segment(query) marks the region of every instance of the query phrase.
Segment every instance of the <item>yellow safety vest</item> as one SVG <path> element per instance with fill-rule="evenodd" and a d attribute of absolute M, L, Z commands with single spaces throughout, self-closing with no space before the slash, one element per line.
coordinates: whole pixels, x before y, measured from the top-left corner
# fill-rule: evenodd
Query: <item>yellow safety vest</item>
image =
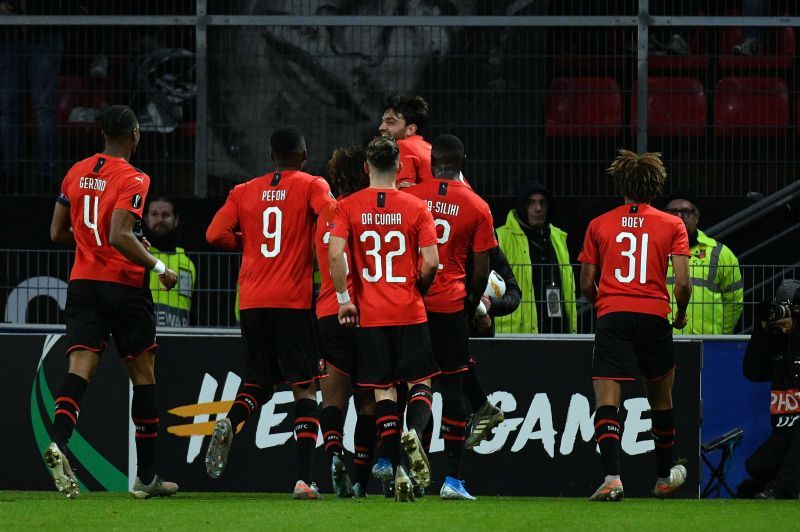
<path fill-rule="evenodd" d="M 155 272 L 150 271 L 150 287 L 154 303 L 157 323 L 158 326 L 184 327 L 189 325 L 189 317 L 191 309 L 193 291 L 196 279 L 196 267 L 186 254 L 183 248 L 177 247 L 174 252 L 162 252 L 153 247 L 148 250 L 152 255 L 163 262 L 170 269 L 176 272 L 178 276 L 178 282 L 172 290 L 168 291 L 161 284 Z"/>
<path fill-rule="evenodd" d="M 703 232 L 698 230 L 698 243 L 690 248 L 690 276 L 692 284 L 692 296 L 687 310 L 688 324 L 682 331 L 674 330 L 674 334 L 732 334 L 743 310 L 743 285 L 738 260 L 728 247 L 707 236 Z M 674 288 L 674 276 L 671 261 L 667 273 L 667 284 L 671 295 Z M 675 311 L 674 295 L 672 297 L 672 312 Z"/>
<path fill-rule="evenodd" d="M 517 310 L 507 316 L 495 318 L 496 329 L 497 333 L 538 333 L 538 320 L 536 302 L 539 298 L 534 292 L 530 254 L 528 240 L 519 223 L 516 213 L 513 209 L 508 213 L 506 224 L 497 229 L 499 246 L 506 256 L 522 293 L 522 301 Z M 577 310 L 574 277 L 567 246 L 567 233 L 551 224 L 550 229 L 550 240 L 554 248 L 560 271 L 561 284 L 560 288 L 566 314 L 564 322 L 567 328 L 564 332 L 573 333 L 577 332 Z"/>

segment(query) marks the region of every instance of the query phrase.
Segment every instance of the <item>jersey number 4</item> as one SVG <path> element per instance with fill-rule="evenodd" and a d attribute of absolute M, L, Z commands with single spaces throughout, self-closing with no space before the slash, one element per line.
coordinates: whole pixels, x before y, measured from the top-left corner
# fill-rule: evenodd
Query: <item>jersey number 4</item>
<path fill-rule="evenodd" d="M 621 283 L 631 283 L 634 279 L 636 275 L 637 265 L 637 259 L 636 254 L 639 250 L 638 267 L 639 284 L 645 284 L 647 280 L 647 273 L 646 269 L 647 263 L 649 234 L 644 232 L 641 236 L 641 243 L 635 234 L 628 232 L 621 232 L 616 237 L 616 242 L 621 243 L 627 239 L 629 246 L 628 250 L 620 252 L 622 256 L 627 257 L 629 262 L 627 272 L 623 275 L 621 268 L 616 268 L 614 271 L 615 278 Z"/>
<path fill-rule="evenodd" d="M 84 195 L 84 205 L 83 220 L 85 225 L 93 232 L 97 245 L 101 247 L 102 244 L 97 225 L 98 217 L 98 207 L 99 197 L 96 196 Z"/>
<path fill-rule="evenodd" d="M 366 251 L 366 254 L 374 258 L 375 272 L 370 272 L 368 268 L 362 268 L 362 277 L 369 282 L 377 282 L 383 277 L 383 263 L 385 262 L 386 281 L 390 283 L 406 283 L 406 276 L 393 276 L 393 261 L 394 257 L 405 254 L 406 248 L 406 243 L 404 234 L 399 231 L 389 231 L 382 240 L 387 244 L 396 239 L 398 242 L 398 250 L 387 252 L 385 258 L 381 256 L 380 252 L 382 243 L 381 236 L 378 232 L 371 230 L 362 232 L 358 240 L 363 243 L 370 239 L 373 241 L 373 248 Z"/>

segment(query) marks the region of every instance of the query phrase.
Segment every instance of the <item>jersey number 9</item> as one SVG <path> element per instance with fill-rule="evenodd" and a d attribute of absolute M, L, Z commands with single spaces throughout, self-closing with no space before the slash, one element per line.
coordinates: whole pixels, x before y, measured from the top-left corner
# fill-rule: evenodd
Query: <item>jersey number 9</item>
<path fill-rule="evenodd" d="M 263 234 L 266 239 L 272 240 L 272 244 L 271 249 L 268 245 L 269 242 L 261 244 L 261 251 L 262 255 L 268 258 L 275 257 L 280 253 L 281 245 L 282 211 L 277 206 L 271 206 L 263 211 Z M 269 230 L 271 226 L 273 229 Z"/>

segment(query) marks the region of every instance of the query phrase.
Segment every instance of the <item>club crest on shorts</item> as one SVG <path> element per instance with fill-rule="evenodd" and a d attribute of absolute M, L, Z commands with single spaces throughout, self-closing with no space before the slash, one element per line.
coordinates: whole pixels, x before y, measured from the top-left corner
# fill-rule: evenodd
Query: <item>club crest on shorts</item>
<path fill-rule="evenodd" d="M 142 203 L 142 196 L 138 194 L 135 194 L 131 199 L 131 204 L 133 208 L 137 209 L 141 207 Z"/>

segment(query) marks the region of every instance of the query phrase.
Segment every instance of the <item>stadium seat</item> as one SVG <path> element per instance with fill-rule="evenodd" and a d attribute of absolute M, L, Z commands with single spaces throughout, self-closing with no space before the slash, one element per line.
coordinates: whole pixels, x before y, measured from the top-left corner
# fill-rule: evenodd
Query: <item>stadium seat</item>
<path fill-rule="evenodd" d="M 720 41 L 719 56 L 719 65 L 726 70 L 737 69 L 741 70 L 760 69 L 788 69 L 792 67 L 795 53 L 795 33 L 793 27 L 771 28 L 765 29 L 765 37 L 763 43 L 765 47 L 762 54 L 755 56 L 739 56 L 733 54 L 733 47 L 743 41 L 743 29 L 738 27 L 728 27 L 723 30 Z M 737 11 L 734 15 L 741 15 Z"/>
<path fill-rule="evenodd" d="M 105 98 L 105 88 L 92 88 L 96 83 L 89 78 L 82 76 L 68 75 L 64 75 L 59 77 L 55 100 L 56 118 L 57 125 L 76 125 L 69 120 L 71 111 L 77 107 L 83 107 L 96 108 L 100 107 Z"/>
<path fill-rule="evenodd" d="M 707 68 L 709 62 L 708 47 L 708 31 L 704 28 L 699 28 L 692 31 L 689 37 L 689 55 L 684 56 L 670 55 L 650 55 L 648 59 L 648 65 L 651 70 L 668 70 L 672 71 L 681 70 L 702 70 Z"/>
<path fill-rule="evenodd" d="M 789 99 L 786 85 L 782 79 L 771 77 L 754 77 L 736 78 L 728 77 L 720 80 L 716 85 L 714 100 L 714 126 L 715 134 L 722 137 L 743 136 L 778 136 L 786 134 L 789 121 Z"/>
<path fill-rule="evenodd" d="M 620 86 L 615 79 L 604 77 L 579 77 L 575 78 L 557 78 L 553 80 L 547 92 L 546 114 L 546 137 L 616 137 L 621 132 L 622 116 L 622 98 Z"/>
<path fill-rule="evenodd" d="M 648 131 L 650 137 L 704 137 L 707 121 L 707 106 L 705 90 L 699 79 L 687 77 L 649 77 L 648 82 Z M 634 85 L 631 101 L 630 120 L 631 136 L 635 138 L 638 125 L 638 96 L 637 92 L 638 81 Z"/>

